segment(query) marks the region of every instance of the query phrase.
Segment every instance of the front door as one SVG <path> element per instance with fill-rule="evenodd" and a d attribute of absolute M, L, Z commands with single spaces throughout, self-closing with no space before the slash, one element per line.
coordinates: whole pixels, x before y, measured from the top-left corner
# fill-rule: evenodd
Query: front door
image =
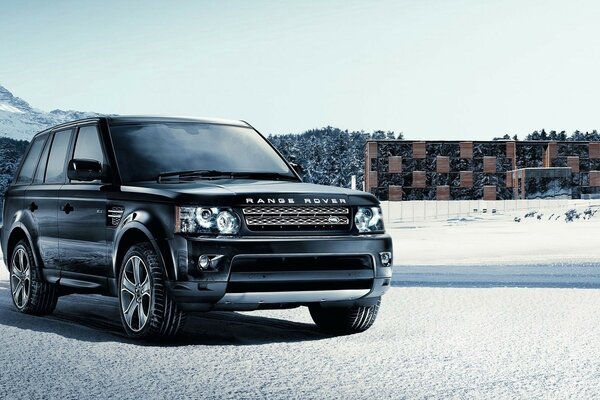
<path fill-rule="evenodd" d="M 100 180 L 90 182 L 72 181 L 68 180 L 60 190 L 58 219 L 59 233 L 59 247 L 61 271 L 61 280 L 69 279 L 89 281 L 103 282 L 109 272 L 110 262 L 106 238 L 106 207 L 107 197 L 103 184 Z M 105 171 L 105 160 L 98 129 L 96 125 L 88 125 L 79 128 L 77 134 L 71 159 L 84 159 L 100 161 Z"/>

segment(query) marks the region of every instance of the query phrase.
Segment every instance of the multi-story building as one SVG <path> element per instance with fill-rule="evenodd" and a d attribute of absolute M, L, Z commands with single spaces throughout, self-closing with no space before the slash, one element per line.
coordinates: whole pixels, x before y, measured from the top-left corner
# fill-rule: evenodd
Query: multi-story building
<path fill-rule="evenodd" d="M 366 145 L 365 170 L 365 189 L 383 200 L 430 200 L 473 199 L 496 200 L 523 198 L 580 198 L 600 194 L 600 142 L 506 141 L 429 141 L 369 140 Z"/>

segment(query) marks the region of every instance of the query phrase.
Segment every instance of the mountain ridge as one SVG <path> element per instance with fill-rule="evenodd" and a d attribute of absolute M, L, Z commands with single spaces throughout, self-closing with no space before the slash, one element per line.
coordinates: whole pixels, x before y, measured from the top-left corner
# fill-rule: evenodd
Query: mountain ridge
<path fill-rule="evenodd" d="M 0 84 L 0 138 L 3 137 L 29 141 L 36 133 L 53 126 L 73 120 L 106 115 L 101 113 L 57 109 L 47 112 L 33 107 L 25 100 L 17 96 Z"/>

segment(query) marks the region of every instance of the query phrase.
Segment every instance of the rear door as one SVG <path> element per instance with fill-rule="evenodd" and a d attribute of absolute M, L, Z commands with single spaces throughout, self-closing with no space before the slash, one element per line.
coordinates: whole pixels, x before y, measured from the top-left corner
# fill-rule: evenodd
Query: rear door
<path fill-rule="evenodd" d="M 44 273 L 49 281 L 55 281 L 59 278 L 58 220 L 58 199 L 59 189 L 63 185 L 65 178 L 64 172 L 65 160 L 72 136 L 72 130 L 68 129 L 55 132 L 48 139 L 42 155 L 35 171 L 31 185 L 27 188 L 24 207 L 26 211 L 31 213 L 37 232 L 32 234 L 43 260 L 45 269 Z"/>
<path fill-rule="evenodd" d="M 71 181 L 67 180 L 66 184 L 60 189 L 59 212 L 58 222 L 59 226 L 59 240 L 61 275 L 61 281 L 68 279 L 91 281 L 103 284 L 109 271 L 109 261 L 106 237 L 106 207 L 107 195 L 102 180 L 89 182 L 79 181 Z M 85 159 L 99 161 L 103 166 L 103 171 L 107 171 L 105 154 L 101 142 L 98 126 L 94 124 L 79 127 L 76 136 L 73 149 L 68 159 Z M 98 276 L 102 279 L 93 279 Z"/>

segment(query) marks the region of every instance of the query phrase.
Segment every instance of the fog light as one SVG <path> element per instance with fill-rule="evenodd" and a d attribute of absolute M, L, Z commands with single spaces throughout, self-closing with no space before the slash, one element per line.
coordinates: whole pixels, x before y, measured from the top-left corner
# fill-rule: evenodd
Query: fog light
<path fill-rule="evenodd" d="M 210 265 L 210 258 L 206 255 L 201 255 L 198 260 L 198 266 L 201 268 L 199 269 L 206 270 Z"/>
<path fill-rule="evenodd" d="M 220 269 L 220 265 L 225 256 L 217 254 L 204 254 L 199 256 L 197 264 L 198 270 L 203 271 L 216 271 Z"/>
<path fill-rule="evenodd" d="M 384 267 L 390 267 L 392 264 L 392 253 L 390 252 L 382 252 L 378 254 L 380 255 L 380 259 Z"/>

